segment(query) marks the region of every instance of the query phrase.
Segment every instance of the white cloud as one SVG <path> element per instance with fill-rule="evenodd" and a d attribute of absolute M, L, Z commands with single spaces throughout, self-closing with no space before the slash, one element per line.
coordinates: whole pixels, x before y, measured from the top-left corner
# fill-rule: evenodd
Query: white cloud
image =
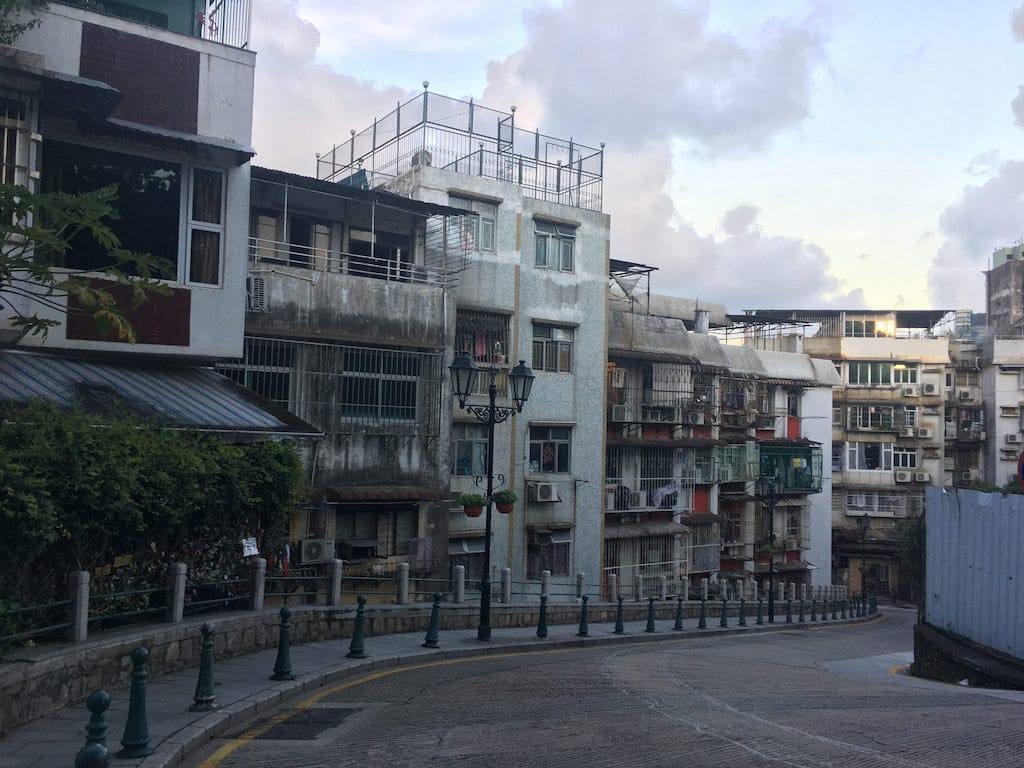
<path fill-rule="evenodd" d="M 1010 21 L 1011 31 L 1015 40 L 1020 42 L 1024 42 L 1024 4 L 1022 6 L 1013 10 L 1010 15 Z"/>
<path fill-rule="evenodd" d="M 984 309 L 984 282 L 979 273 L 989 267 L 991 254 L 994 249 L 1019 239 L 1024 232 L 1024 161 L 1005 162 L 996 174 L 980 185 L 966 187 L 959 199 L 945 209 L 940 220 L 940 227 L 945 239 L 934 259 L 929 275 L 929 286 L 933 305 L 938 307 Z"/>

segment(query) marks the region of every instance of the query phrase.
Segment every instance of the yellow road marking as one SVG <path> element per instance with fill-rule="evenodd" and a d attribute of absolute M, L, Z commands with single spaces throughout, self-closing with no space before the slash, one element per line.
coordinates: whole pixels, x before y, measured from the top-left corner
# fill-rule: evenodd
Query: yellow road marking
<path fill-rule="evenodd" d="M 894 666 L 887 671 L 891 675 L 899 675 L 910 668 L 911 664 L 903 664 Z"/>

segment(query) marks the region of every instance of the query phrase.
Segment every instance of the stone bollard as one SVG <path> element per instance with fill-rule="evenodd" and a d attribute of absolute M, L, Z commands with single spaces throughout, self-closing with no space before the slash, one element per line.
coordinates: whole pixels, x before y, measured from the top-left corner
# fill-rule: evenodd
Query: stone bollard
<path fill-rule="evenodd" d="M 542 594 L 551 595 L 551 583 L 552 575 L 550 570 L 542 570 L 541 575 L 541 590 Z"/>
<path fill-rule="evenodd" d="M 408 562 L 403 562 L 399 564 L 398 579 L 398 585 L 397 604 L 401 605 L 405 605 L 409 603 L 410 585 L 410 566 Z"/>
<path fill-rule="evenodd" d="M 510 604 L 512 601 L 512 570 L 508 566 L 501 569 L 501 602 L 505 604 Z"/>
<path fill-rule="evenodd" d="M 198 680 L 194 695 L 194 702 L 188 711 L 197 712 L 216 710 L 213 672 L 214 654 L 213 625 L 209 622 L 205 622 L 201 627 L 202 634 Z"/>
<path fill-rule="evenodd" d="M 618 575 L 612 572 L 608 577 L 608 598 L 609 602 L 613 603 L 617 602 L 619 594 Z"/>
<path fill-rule="evenodd" d="M 689 592 L 690 588 L 690 579 L 688 576 L 682 578 L 682 594 L 684 601 L 688 603 L 690 596 Z"/>
<path fill-rule="evenodd" d="M 584 596 L 585 588 L 585 574 L 582 572 L 576 572 L 576 598 L 581 598 Z"/>
<path fill-rule="evenodd" d="M 684 629 L 683 624 L 684 602 L 683 594 L 677 595 L 677 606 L 674 625 L 673 626 L 673 630 L 677 631 L 681 631 Z"/>
<path fill-rule="evenodd" d="M 342 582 L 344 561 L 339 559 L 333 559 L 329 565 L 329 572 L 330 588 L 328 604 L 332 606 L 337 606 L 342 604 Z"/>
<path fill-rule="evenodd" d="M 701 582 L 701 592 L 698 625 L 698 629 L 703 629 L 707 627 L 706 618 L 706 607 L 708 595 L 708 581 L 705 577 Z"/>
<path fill-rule="evenodd" d="M 72 642 L 83 642 L 87 639 L 90 590 L 90 573 L 86 571 L 77 571 L 70 574 L 67 579 L 69 606 L 69 626 L 68 639 Z"/>
<path fill-rule="evenodd" d="M 588 624 L 588 596 L 584 594 L 580 598 L 580 610 L 579 629 L 576 636 L 582 637 L 586 637 L 589 635 Z"/>
<path fill-rule="evenodd" d="M 168 568 L 168 584 L 169 588 L 168 601 L 165 616 L 165 620 L 170 623 L 180 623 L 183 619 L 185 592 L 187 581 L 187 566 L 182 563 L 173 563 Z"/>
<path fill-rule="evenodd" d="M 728 599 L 727 588 L 723 588 L 721 595 L 721 606 L 719 627 L 724 628 L 728 628 L 728 617 L 727 613 L 728 609 Z"/>
<path fill-rule="evenodd" d="M 645 594 L 645 578 L 643 574 L 636 574 L 635 591 L 634 599 L 638 602 L 643 601 Z"/>
<path fill-rule="evenodd" d="M 266 583 L 267 560 L 264 558 L 255 558 L 253 573 L 253 595 L 251 607 L 253 611 L 262 611 L 264 607 Z"/>
<path fill-rule="evenodd" d="M 357 599 L 358 606 L 357 607 L 353 635 L 350 643 L 350 647 L 349 651 L 346 655 L 347 658 L 361 659 L 366 657 L 364 641 L 365 621 L 365 606 L 367 599 L 365 595 L 359 595 Z"/>
<path fill-rule="evenodd" d="M 86 744 L 76 755 L 75 768 L 108 768 L 110 759 L 106 743 L 106 735 L 108 724 L 105 715 L 110 703 L 110 696 L 105 690 L 98 690 L 91 693 L 86 700 L 86 706 L 90 713 L 90 718 L 86 728 Z"/>
<path fill-rule="evenodd" d="M 647 622 L 646 623 L 645 632 L 652 633 L 656 631 L 655 620 L 655 599 L 652 595 L 648 600 Z"/>
<path fill-rule="evenodd" d="M 788 587 L 786 595 L 787 598 L 786 603 L 786 612 L 785 623 L 793 623 L 793 603 L 795 596 L 795 584 L 790 583 Z"/>
<path fill-rule="evenodd" d="M 279 637 L 273 675 L 269 679 L 273 680 L 290 680 L 295 679 L 291 669 L 290 652 L 290 609 L 286 606 L 281 608 L 279 613 L 280 619 Z"/>
<path fill-rule="evenodd" d="M 660 578 L 660 589 L 659 587 L 660 600 L 666 600 L 668 596 L 668 580 L 667 576 L 663 575 Z"/>
<path fill-rule="evenodd" d="M 540 595 L 540 604 L 538 624 L 536 635 L 539 638 L 543 639 L 548 636 L 547 617 L 547 606 L 548 596 L 546 593 Z"/>
<path fill-rule="evenodd" d="M 140 758 L 151 754 L 154 750 L 150 745 L 146 698 L 146 679 L 148 675 L 147 666 L 149 652 L 143 647 L 138 647 L 132 651 L 130 655 L 132 666 L 128 713 L 125 727 L 121 742 L 123 748 L 116 755 L 120 758 Z"/>
<path fill-rule="evenodd" d="M 465 566 L 461 565 L 457 565 L 454 569 L 453 602 L 459 604 L 465 601 Z"/>
<path fill-rule="evenodd" d="M 617 597 L 617 602 L 616 619 L 613 633 L 618 634 L 624 634 L 625 632 L 624 626 L 623 607 L 624 598 L 620 593 Z"/>
<path fill-rule="evenodd" d="M 439 648 L 438 638 L 440 619 L 440 605 L 442 597 L 442 593 L 436 591 L 433 596 L 433 601 L 427 633 L 422 647 L 429 648 Z"/>

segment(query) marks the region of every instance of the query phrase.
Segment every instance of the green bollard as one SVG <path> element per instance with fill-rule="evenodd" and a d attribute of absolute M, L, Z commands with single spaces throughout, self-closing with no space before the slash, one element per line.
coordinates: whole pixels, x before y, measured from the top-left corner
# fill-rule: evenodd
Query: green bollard
<path fill-rule="evenodd" d="M 723 593 L 721 601 L 721 609 L 719 626 L 723 628 L 728 627 L 727 608 L 727 598 Z"/>
<path fill-rule="evenodd" d="M 205 622 L 201 628 L 202 639 L 201 644 L 199 672 L 198 680 L 194 695 L 194 702 L 188 711 L 197 712 L 216 710 L 213 672 L 214 654 L 213 625 L 209 622 Z"/>
<path fill-rule="evenodd" d="M 648 601 L 647 624 L 646 622 L 645 632 L 652 633 L 656 631 L 655 622 L 655 609 L 654 605 L 655 597 L 649 597 Z"/>
<path fill-rule="evenodd" d="M 577 636 L 582 637 L 586 637 L 589 635 L 588 626 L 588 598 L 585 594 L 580 597 L 581 603 L 579 626 Z"/>
<path fill-rule="evenodd" d="M 805 602 L 803 597 L 800 597 L 798 605 L 798 623 L 806 623 L 805 614 Z"/>
<path fill-rule="evenodd" d="M 536 635 L 539 638 L 543 639 L 548 636 L 547 617 L 547 602 L 548 598 L 547 594 L 541 594 L 540 599 L 540 605 L 538 625 Z M 621 596 L 620 598 L 620 606 L 621 604 Z"/>
<path fill-rule="evenodd" d="M 615 626 L 613 632 L 616 634 L 625 634 L 623 615 L 623 603 L 624 599 L 622 595 L 620 594 L 617 599 L 617 609 Z"/>
<path fill-rule="evenodd" d="M 847 617 L 847 600 L 843 598 L 840 602 L 841 613 L 840 614 L 840 618 L 845 620 Z"/>
<path fill-rule="evenodd" d="M 356 612 L 354 629 L 349 651 L 346 655 L 347 658 L 361 659 L 366 657 L 364 641 L 365 613 L 365 606 L 367 599 L 365 595 L 359 595 L 357 599 L 358 604 Z"/>
<path fill-rule="evenodd" d="M 789 624 L 793 623 L 792 600 L 787 599 L 786 604 L 785 623 Z"/>
<path fill-rule="evenodd" d="M 812 594 L 810 620 L 812 622 L 817 622 L 817 611 L 816 613 L 817 606 L 816 599 Z"/>
<path fill-rule="evenodd" d="M 106 741 L 106 735 L 108 724 L 105 715 L 110 703 L 110 696 L 105 690 L 98 690 L 91 693 L 86 700 L 86 706 L 90 713 L 90 718 L 86 728 L 87 737 L 85 746 L 76 754 L 75 763 L 75 768 L 108 768 L 110 759 Z"/>
<path fill-rule="evenodd" d="M 764 621 L 763 616 L 763 598 L 759 595 L 757 600 L 757 604 L 756 619 L 755 621 L 756 625 L 763 625 Z"/>
<path fill-rule="evenodd" d="M 278 645 L 274 668 L 274 674 L 269 678 L 273 680 L 290 680 L 295 679 L 291 669 L 290 652 L 290 610 L 287 606 L 280 608 L 280 624 Z"/>
<path fill-rule="evenodd" d="M 422 647 L 429 648 L 439 648 L 438 638 L 440 618 L 440 604 L 442 596 L 441 592 L 434 592 L 433 601 L 427 633 Z"/>
<path fill-rule="evenodd" d="M 702 595 L 700 602 L 700 607 L 698 625 L 698 629 L 703 629 L 707 627 L 706 618 L 706 599 Z"/>
<path fill-rule="evenodd" d="M 146 679 L 148 675 L 147 664 L 149 653 L 145 647 L 138 647 L 131 652 L 132 667 L 128 714 L 121 742 L 123 749 L 116 754 L 120 758 L 137 758 L 153 754 L 154 748 L 149 745 L 149 736 L 146 701 Z"/>
<path fill-rule="evenodd" d="M 870 599 L 871 601 L 871 613 L 874 614 L 878 612 L 877 599 L 876 595 L 872 594 Z"/>
<path fill-rule="evenodd" d="M 675 617 L 675 621 L 672 629 L 676 631 L 681 631 L 684 629 L 683 624 L 683 596 L 679 595 L 677 598 L 677 608 Z"/>
<path fill-rule="evenodd" d="M 832 615 L 831 617 L 833 621 L 838 620 L 838 611 L 837 600 L 833 595 L 832 604 Z"/>
<path fill-rule="evenodd" d="M 745 596 L 741 594 L 739 603 L 738 626 L 747 626 L 746 605 Z"/>

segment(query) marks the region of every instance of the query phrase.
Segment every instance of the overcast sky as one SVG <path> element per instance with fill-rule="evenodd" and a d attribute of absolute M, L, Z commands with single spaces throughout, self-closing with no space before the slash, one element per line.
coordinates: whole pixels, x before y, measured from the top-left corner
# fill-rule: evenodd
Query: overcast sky
<path fill-rule="evenodd" d="M 257 53 L 254 138 L 257 164 L 315 176 L 315 152 L 327 150 L 430 84 L 431 91 L 505 110 L 516 104 L 516 125 L 595 147 L 606 141 L 604 211 L 611 216 L 613 257 L 657 266 L 652 290 L 725 304 L 731 312 L 753 307 L 984 308 L 984 277 L 993 249 L 1024 237 L 1024 4 L 995 0 L 871 0 L 810 2 L 794 0 L 501 0 L 255 0 L 252 44 Z"/>

